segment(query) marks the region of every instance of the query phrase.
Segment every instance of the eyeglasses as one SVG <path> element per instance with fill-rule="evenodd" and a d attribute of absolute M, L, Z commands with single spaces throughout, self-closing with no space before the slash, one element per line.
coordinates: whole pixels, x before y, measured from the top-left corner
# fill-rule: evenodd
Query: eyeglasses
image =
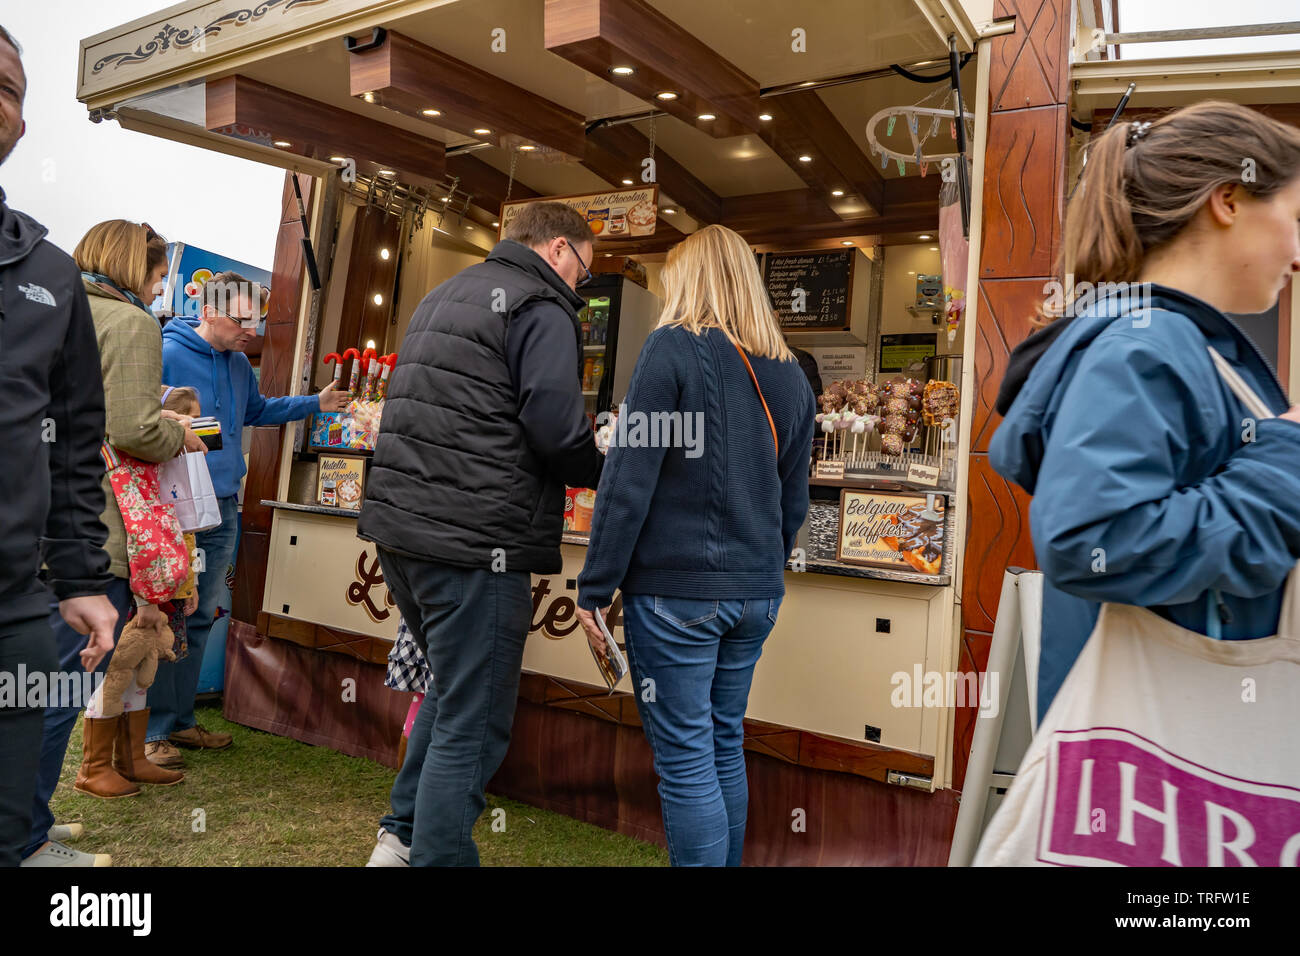
<path fill-rule="evenodd" d="M 585 285 L 593 279 L 593 275 L 583 261 L 581 256 L 571 242 L 571 241 L 565 238 L 566 245 L 570 248 L 583 270 L 584 276 L 576 282 L 576 286 L 580 287 Z"/>
<path fill-rule="evenodd" d="M 260 323 L 260 317 L 237 318 L 219 307 L 214 306 L 218 312 L 236 322 L 243 329 L 256 329 Z"/>

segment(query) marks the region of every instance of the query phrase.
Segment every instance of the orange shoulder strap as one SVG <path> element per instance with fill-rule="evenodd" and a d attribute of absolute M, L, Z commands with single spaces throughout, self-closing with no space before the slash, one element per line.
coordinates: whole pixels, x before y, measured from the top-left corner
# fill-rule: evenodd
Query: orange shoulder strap
<path fill-rule="evenodd" d="M 777 456 L 779 459 L 779 444 L 775 424 L 749 359 L 739 345 L 733 341 L 733 343 L 745 364 L 762 404 L 769 424 Z"/>

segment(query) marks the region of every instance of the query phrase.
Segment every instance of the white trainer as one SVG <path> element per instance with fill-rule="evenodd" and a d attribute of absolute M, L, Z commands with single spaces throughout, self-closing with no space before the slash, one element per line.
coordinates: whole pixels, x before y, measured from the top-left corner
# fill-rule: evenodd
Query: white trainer
<path fill-rule="evenodd" d="M 377 835 L 377 843 L 365 867 L 409 867 L 409 847 L 402 843 L 398 837 L 385 829 L 380 828 Z"/>
<path fill-rule="evenodd" d="M 47 840 L 65 843 L 75 841 L 84 835 L 84 826 L 80 823 L 73 823 L 69 824 L 55 824 L 47 831 Z"/>
<path fill-rule="evenodd" d="M 20 867 L 112 867 L 111 855 L 106 854 L 90 854 L 78 851 L 56 841 L 51 841 L 31 856 L 21 861 Z"/>

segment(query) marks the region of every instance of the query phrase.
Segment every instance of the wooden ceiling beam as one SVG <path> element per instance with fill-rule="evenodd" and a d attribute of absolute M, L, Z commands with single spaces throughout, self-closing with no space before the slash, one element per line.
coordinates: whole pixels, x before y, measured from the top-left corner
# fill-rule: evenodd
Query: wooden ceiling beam
<path fill-rule="evenodd" d="M 616 187 L 621 187 L 623 178 L 632 178 L 635 185 L 641 185 L 642 162 L 649 154 L 649 143 L 646 137 L 628 124 L 598 128 L 588 134 L 583 164 Z M 657 185 L 693 217 L 706 224 L 721 221 L 722 199 L 688 170 L 658 147 L 654 155 Z"/>
<path fill-rule="evenodd" d="M 764 101 L 764 107 L 774 118 L 761 126 L 760 136 L 811 188 L 817 191 L 829 202 L 832 190 L 841 189 L 848 195 L 857 195 L 875 210 L 884 212 L 884 178 L 814 89 L 772 97 Z M 811 162 L 801 162 L 799 156 L 811 156 Z"/>
<path fill-rule="evenodd" d="M 758 82 L 643 0 L 546 0 L 544 11 L 544 41 L 546 49 L 714 137 L 727 137 L 757 130 L 760 108 Z M 622 76 L 611 72 L 615 66 L 629 66 L 635 72 Z M 656 98 L 659 92 L 676 92 L 676 98 L 667 101 Z M 698 119 L 706 113 L 716 117 L 711 120 Z"/>
<path fill-rule="evenodd" d="M 209 131 L 271 146 L 278 140 L 291 144 L 283 149 L 287 152 L 329 162 L 332 155 L 356 160 L 358 173 L 375 176 L 380 169 L 392 169 L 401 180 L 421 184 L 440 182 L 445 172 L 445 148 L 442 142 L 236 74 L 206 83 L 206 127 Z"/>
<path fill-rule="evenodd" d="M 810 189 L 797 189 L 766 193 L 750 194 L 726 197 L 723 201 L 721 224 L 738 231 L 769 226 L 775 222 L 838 222 L 838 217 L 818 192 Z"/>
<path fill-rule="evenodd" d="M 582 157 L 585 134 L 584 116 L 476 67 L 391 30 L 380 45 L 349 54 L 350 94 L 422 121 L 509 149 L 519 145 L 545 147 L 575 158 Z M 439 110 L 439 116 L 425 115 L 425 110 Z"/>

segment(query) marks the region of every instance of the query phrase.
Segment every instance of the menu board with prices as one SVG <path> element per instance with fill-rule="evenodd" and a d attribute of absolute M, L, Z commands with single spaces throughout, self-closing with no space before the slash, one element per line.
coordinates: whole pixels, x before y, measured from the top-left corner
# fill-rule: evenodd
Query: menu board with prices
<path fill-rule="evenodd" d="M 768 254 L 765 261 L 764 280 L 774 310 L 783 329 L 832 330 L 845 330 L 849 329 L 855 249 Z"/>

